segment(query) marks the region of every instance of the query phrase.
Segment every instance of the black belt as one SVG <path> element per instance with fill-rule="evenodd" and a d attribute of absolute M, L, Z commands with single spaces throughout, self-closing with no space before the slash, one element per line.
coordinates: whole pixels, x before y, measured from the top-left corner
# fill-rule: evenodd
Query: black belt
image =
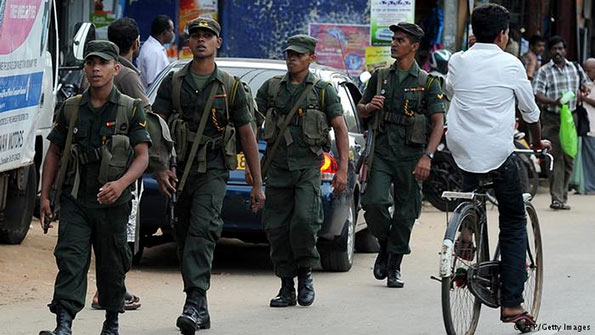
<path fill-rule="evenodd" d="M 397 124 L 402 125 L 409 125 L 411 121 L 410 120 L 411 118 L 402 114 L 392 113 L 389 112 L 384 114 L 384 118 L 383 119 L 385 122 Z"/>
<path fill-rule="evenodd" d="M 96 162 L 100 160 L 101 160 L 102 155 L 101 154 L 101 147 L 99 148 L 93 149 L 83 153 L 79 153 L 78 158 L 80 163 L 84 165 Z"/>

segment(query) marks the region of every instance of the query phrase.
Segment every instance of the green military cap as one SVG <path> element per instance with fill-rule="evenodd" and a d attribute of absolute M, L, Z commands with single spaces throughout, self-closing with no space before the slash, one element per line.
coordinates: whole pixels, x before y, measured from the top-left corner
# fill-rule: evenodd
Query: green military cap
<path fill-rule="evenodd" d="M 192 34 L 194 30 L 195 31 L 199 29 L 206 29 L 212 31 L 216 36 L 220 36 L 221 27 L 218 22 L 210 18 L 206 17 L 199 17 L 191 21 L 187 25 L 188 34 Z"/>
<path fill-rule="evenodd" d="M 404 22 L 399 22 L 398 24 L 389 26 L 390 30 L 394 32 L 401 31 L 405 32 L 418 38 L 422 38 L 425 34 L 422 28 L 416 24 Z"/>
<path fill-rule="evenodd" d="M 119 50 L 118 46 L 111 41 L 103 40 L 94 40 L 87 43 L 84 58 L 86 59 L 92 56 L 97 56 L 105 60 L 118 60 Z"/>
<path fill-rule="evenodd" d="M 285 51 L 291 50 L 296 52 L 302 54 L 309 52 L 314 53 L 316 47 L 317 39 L 307 35 L 299 34 L 290 37 L 287 42 L 287 46 Z"/>

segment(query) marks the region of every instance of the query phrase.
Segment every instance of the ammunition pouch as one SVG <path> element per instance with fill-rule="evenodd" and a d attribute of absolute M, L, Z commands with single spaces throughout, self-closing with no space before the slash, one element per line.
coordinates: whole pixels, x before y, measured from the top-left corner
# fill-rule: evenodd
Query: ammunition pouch
<path fill-rule="evenodd" d="M 122 177 L 128 169 L 132 161 L 134 155 L 134 151 L 130 143 L 129 137 L 125 135 L 114 134 L 108 142 L 101 147 L 101 160 L 98 180 L 102 185 L 108 182 L 116 180 Z"/>
<path fill-rule="evenodd" d="M 411 122 L 406 128 L 406 143 L 410 145 L 417 146 L 422 146 L 426 144 L 427 130 L 427 123 L 426 116 L 422 114 L 415 113 L 413 117 L 410 116 Z"/>
<path fill-rule="evenodd" d="M 229 123 L 225 128 L 223 138 L 223 144 L 222 146 L 225 164 L 226 168 L 229 170 L 234 170 L 238 167 L 237 154 L 236 129 Z"/>
<path fill-rule="evenodd" d="M 178 162 L 180 163 L 185 161 L 189 150 L 188 142 L 195 137 L 189 136 L 190 132 L 187 121 L 183 120 L 180 113 L 174 113 L 169 117 L 168 124 L 172 138 L 174 142 L 174 147 L 177 157 Z"/>
<path fill-rule="evenodd" d="M 272 144 L 277 136 L 278 129 L 277 128 L 277 110 L 274 108 L 268 108 L 265 118 L 264 129 L 262 136 L 263 140 L 265 140 L 268 144 Z"/>
<path fill-rule="evenodd" d="M 313 153 L 318 155 L 322 154 L 322 151 L 330 151 L 329 125 L 327 119 L 326 114 L 317 109 L 307 109 L 303 117 L 302 123 L 303 139 L 305 144 L 309 146 Z"/>

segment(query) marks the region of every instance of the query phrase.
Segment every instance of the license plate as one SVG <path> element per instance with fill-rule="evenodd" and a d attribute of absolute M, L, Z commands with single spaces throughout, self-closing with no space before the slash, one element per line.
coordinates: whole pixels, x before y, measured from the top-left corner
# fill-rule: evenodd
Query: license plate
<path fill-rule="evenodd" d="M 245 170 L 246 168 L 246 162 L 245 157 L 243 153 L 239 153 L 238 155 L 237 153 L 237 158 L 238 164 L 236 170 Z"/>

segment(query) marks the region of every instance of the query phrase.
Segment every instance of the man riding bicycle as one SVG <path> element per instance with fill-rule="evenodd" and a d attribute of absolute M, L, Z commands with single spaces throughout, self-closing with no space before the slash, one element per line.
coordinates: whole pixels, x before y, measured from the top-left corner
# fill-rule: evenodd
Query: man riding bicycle
<path fill-rule="evenodd" d="M 501 322 L 534 324 L 534 319 L 522 307 L 524 284 L 526 277 L 525 264 L 527 244 L 526 217 L 519 174 L 515 162 L 513 139 L 516 102 L 524 120 L 528 125 L 532 135 L 534 150 L 552 147 L 548 140 L 541 140 L 539 117 L 540 112 L 535 102 L 531 86 L 522 63 L 515 57 L 503 51 L 508 43 L 510 13 L 502 5 L 488 4 L 474 9 L 472 16 L 472 28 L 477 41 L 468 51 L 455 53 L 449 61 L 449 69 L 446 81 L 446 93 L 451 99 L 447 120 L 448 127 L 447 142 L 457 165 L 464 171 L 463 191 L 472 191 L 477 187 L 479 176 L 488 174 L 493 181 L 499 212 L 502 293 L 501 300 Z M 472 240 L 465 240 L 465 233 L 458 244 L 473 244 Z"/>

